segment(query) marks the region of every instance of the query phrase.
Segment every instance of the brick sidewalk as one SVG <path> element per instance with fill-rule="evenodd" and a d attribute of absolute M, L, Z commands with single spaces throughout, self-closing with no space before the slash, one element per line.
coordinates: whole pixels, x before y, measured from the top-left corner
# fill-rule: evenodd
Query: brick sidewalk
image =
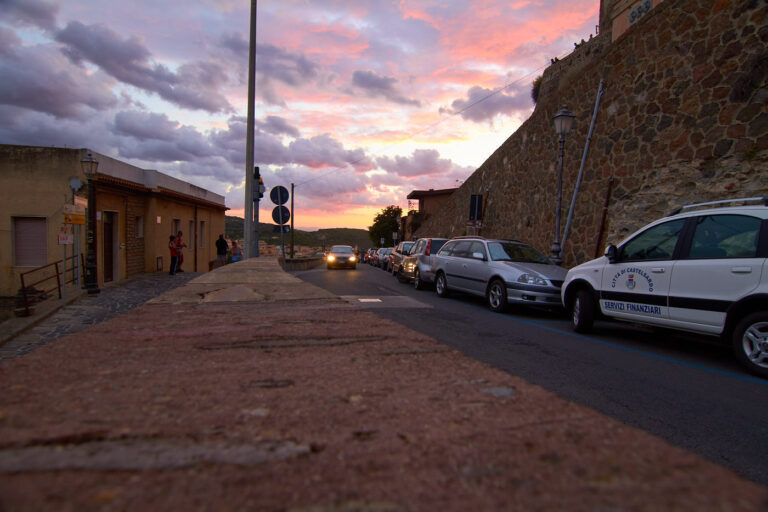
<path fill-rule="evenodd" d="M 451 350 L 431 339 L 361 309 L 281 271 L 273 260 L 257 259 L 220 268 L 131 311 L 0 365 L 0 510 L 256 510 L 279 511 L 556 510 L 767 510 L 768 490 L 692 454 Z"/>

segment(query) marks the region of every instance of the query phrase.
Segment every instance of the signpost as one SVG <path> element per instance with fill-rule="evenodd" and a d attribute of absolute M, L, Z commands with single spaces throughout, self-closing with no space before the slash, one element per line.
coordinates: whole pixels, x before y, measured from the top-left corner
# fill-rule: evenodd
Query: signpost
<path fill-rule="evenodd" d="M 277 186 L 272 188 L 270 195 L 271 200 L 277 205 L 273 210 L 272 215 L 273 220 L 280 226 L 281 246 L 281 255 L 283 259 L 283 263 L 285 263 L 284 224 L 288 222 L 290 218 L 290 212 L 287 207 L 283 206 L 289 199 L 289 194 L 287 189 L 282 186 Z"/>

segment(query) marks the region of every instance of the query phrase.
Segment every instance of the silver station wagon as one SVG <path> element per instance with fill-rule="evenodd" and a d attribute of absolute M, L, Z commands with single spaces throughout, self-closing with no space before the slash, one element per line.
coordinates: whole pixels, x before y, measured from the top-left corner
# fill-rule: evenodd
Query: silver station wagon
<path fill-rule="evenodd" d="M 555 264 L 546 256 L 531 246 L 519 241 L 488 239 L 480 237 L 458 237 L 448 241 L 435 256 L 432 268 L 434 275 L 436 292 L 441 298 L 454 290 L 485 297 L 489 308 L 497 312 L 503 312 L 509 304 L 525 304 L 552 307 L 561 307 L 560 290 L 568 270 Z"/>

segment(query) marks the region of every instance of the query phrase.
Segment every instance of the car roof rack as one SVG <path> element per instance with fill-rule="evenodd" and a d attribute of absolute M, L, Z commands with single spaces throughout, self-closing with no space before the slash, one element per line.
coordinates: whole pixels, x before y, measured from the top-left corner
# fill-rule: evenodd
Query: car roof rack
<path fill-rule="evenodd" d="M 768 206 L 768 196 L 764 196 L 760 197 L 744 198 L 722 200 L 686 205 L 673 210 L 669 215 L 675 215 L 687 210 L 708 206 L 722 206 L 737 203 L 761 203 L 765 206 Z"/>

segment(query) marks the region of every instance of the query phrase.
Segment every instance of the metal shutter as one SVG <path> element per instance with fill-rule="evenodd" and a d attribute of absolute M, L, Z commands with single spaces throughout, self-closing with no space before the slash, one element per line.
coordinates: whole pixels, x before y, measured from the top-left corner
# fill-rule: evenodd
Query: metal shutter
<path fill-rule="evenodd" d="M 47 236 L 46 219 L 42 217 L 13 217 L 14 249 L 14 265 L 18 267 L 38 267 L 47 264 L 46 249 L 47 244 L 46 242 Z"/>

